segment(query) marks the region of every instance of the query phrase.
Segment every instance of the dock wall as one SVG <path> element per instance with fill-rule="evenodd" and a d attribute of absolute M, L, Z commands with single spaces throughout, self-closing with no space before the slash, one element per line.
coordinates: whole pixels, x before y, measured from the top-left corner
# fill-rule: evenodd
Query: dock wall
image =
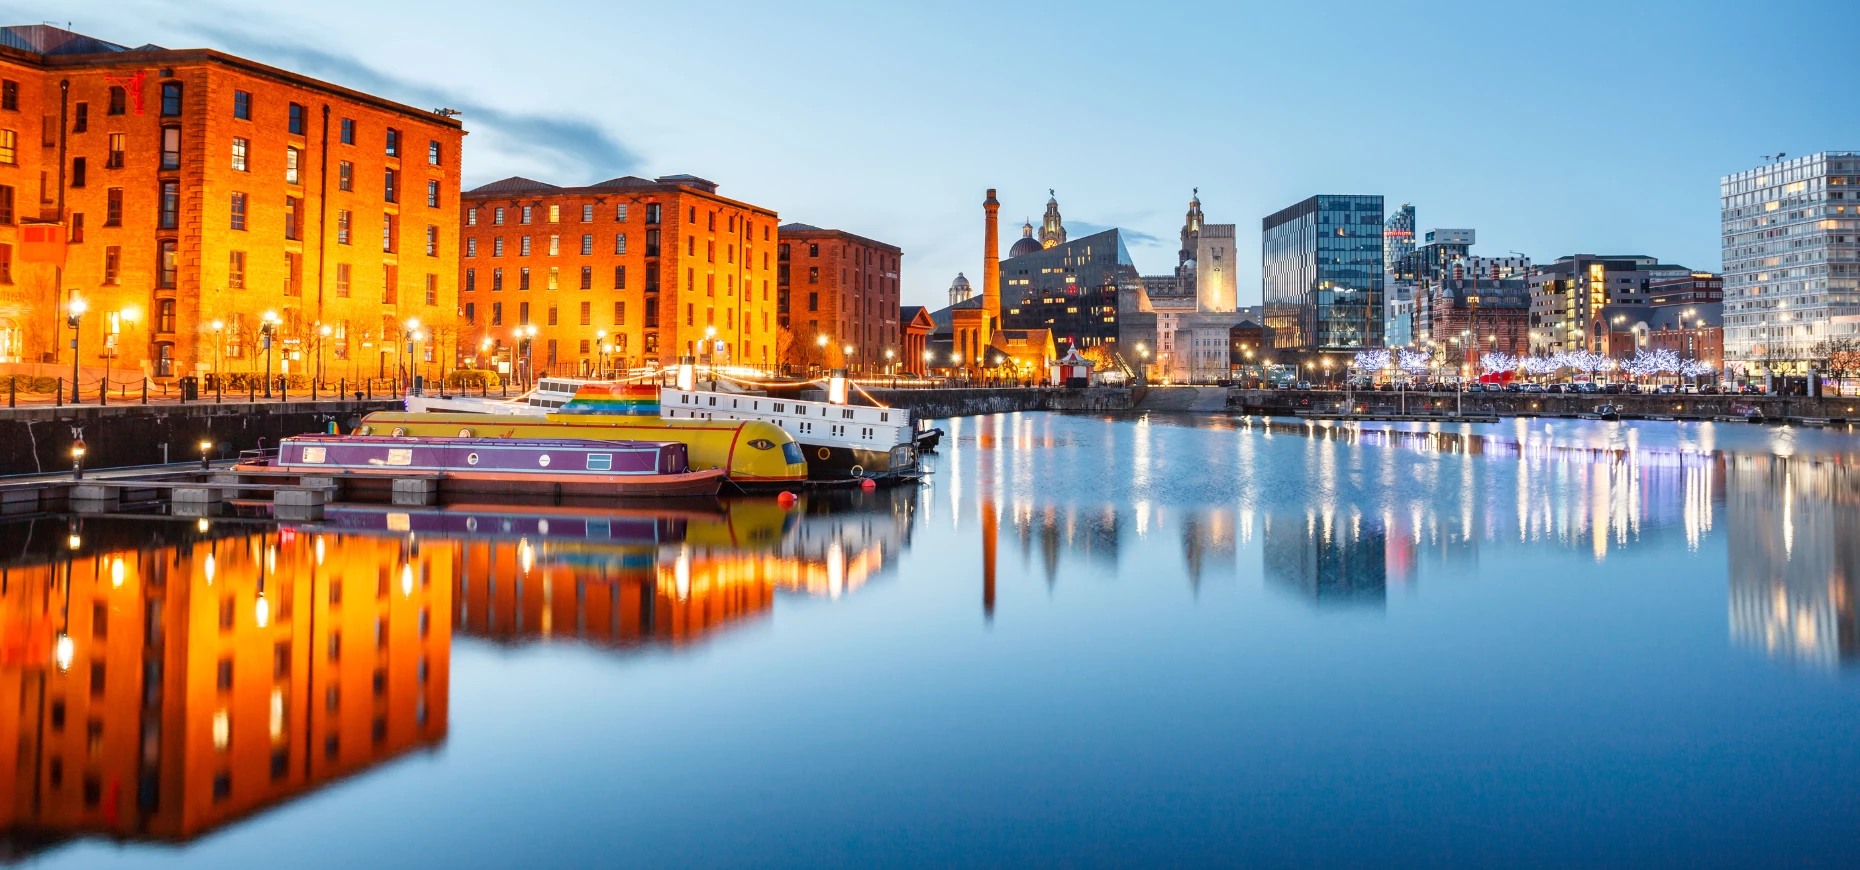
<path fill-rule="evenodd" d="M 82 427 L 86 448 L 85 468 L 106 468 L 198 460 L 198 443 L 204 439 L 229 445 L 233 452 L 256 448 L 261 437 L 270 446 L 287 436 L 323 431 L 332 419 L 345 423 L 370 411 L 400 408 L 398 399 L 369 402 L 291 402 L 166 405 L 131 405 L 19 408 L 0 411 L 0 474 L 27 474 L 69 470 L 74 427 Z"/>

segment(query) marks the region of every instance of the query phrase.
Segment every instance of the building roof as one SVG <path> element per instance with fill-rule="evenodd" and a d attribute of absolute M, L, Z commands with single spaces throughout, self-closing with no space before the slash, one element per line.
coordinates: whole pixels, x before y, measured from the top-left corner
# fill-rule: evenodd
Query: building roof
<path fill-rule="evenodd" d="M 9 26 L 0 29 L 0 44 L 44 55 L 61 55 L 121 52 L 135 50 L 163 50 L 158 45 L 145 45 L 136 49 L 44 24 Z"/>
<path fill-rule="evenodd" d="M 520 176 L 512 176 L 472 188 L 463 193 L 467 199 L 492 199 L 502 195 L 530 194 L 537 195 L 589 195 L 600 196 L 607 195 L 618 189 L 634 190 L 646 192 L 671 192 L 679 189 L 692 190 L 744 208 L 762 212 L 772 217 L 776 214 L 775 210 L 716 195 L 716 183 L 690 175 L 670 175 L 651 180 L 635 176 L 623 176 L 584 186 L 564 187 Z"/>
<path fill-rule="evenodd" d="M 778 226 L 779 236 L 791 238 L 842 238 L 886 250 L 895 254 L 901 254 L 902 250 L 897 246 L 842 230 L 822 227 L 796 222 L 792 222 Z"/>
<path fill-rule="evenodd" d="M 957 309 L 978 309 L 983 307 L 984 298 L 978 294 L 956 304 L 939 309 L 931 313 L 935 333 L 944 334 L 953 333 L 953 311 Z"/>
<path fill-rule="evenodd" d="M 909 330 L 915 328 L 927 331 L 934 331 L 934 322 L 930 316 L 929 311 L 926 306 L 900 306 L 899 313 L 899 323 L 901 329 Z"/>
<path fill-rule="evenodd" d="M 786 232 L 823 231 L 820 227 L 798 222 L 790 222 L 792 223 L 783 224 L 778 227 L 778 231 Z"/>
<path fill-rule="evenodd" d="M 468 193 L 491 192 L 549 190 L 560 190 L 559 186 L 546 183 L 519 176 L 513 176 L 473 188 Z"/>

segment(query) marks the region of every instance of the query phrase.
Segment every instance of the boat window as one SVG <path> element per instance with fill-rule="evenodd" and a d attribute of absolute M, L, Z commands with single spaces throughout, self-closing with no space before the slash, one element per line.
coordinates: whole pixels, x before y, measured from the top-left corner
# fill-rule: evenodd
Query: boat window
<path fill-rule="evenodd" d="M 785 403 L 777 402 L 773 404 L 773 411 L 778 412 L 785 412 Z"/>
<path fill-rule="evenodd" d="M 595 453 L 587 455 L 587 469 L 593 471 L 607 471 L 612 469 L 613 455 L 608 453 Z"/>
<path fill-rule="evenodd" d="M 880 412 L 880 422 L 888 422 L 888 412 Z"/>
<path fill-rule="evenodd" d="M 716 396 L 710 396 L 708 404 L 714 407 L 716 404 Z"/>

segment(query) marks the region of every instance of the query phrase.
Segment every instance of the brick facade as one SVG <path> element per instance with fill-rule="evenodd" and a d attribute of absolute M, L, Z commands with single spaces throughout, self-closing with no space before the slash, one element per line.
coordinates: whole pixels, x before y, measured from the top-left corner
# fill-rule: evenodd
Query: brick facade
<path fill-rule="evenodd" d="M 898 360 L 904 348 L 900 338 L 900 248 L 842 231 L 788 223 L 779 230 L 778 308 L 783 325 L 790 333 L 790 350 L 783 361 L 795 365 L 845 366 L 857 373 L 879 373 Z"/>
<path fill-rule="evenodd" d="M 0 109 L 0 130 L 16 130 L 20 146 L 14 164 L 0 163 L 0 184 L 13 189 L 14 219 L 0 226 L 0 241 L 11 246 L 10 285 L 0 283 L 0 330 L 15 329 L 5 361 L 71 363 L 61 309 L 73 293 L 87 302 L 80 362 L 97 367 L 113 343 L 115 377 L 175 377 L 214 370 L 263 371 L 258 328 L 265 311 L 281 318 L 272 370 L 313 373 L 321 350 L 328 377 L 390 374 L 405 363 L 402 330 L 409 319 L 432 325 L 428 346 L 456 341 L 449 327 L 456 308 L 457 211 L 463 130 L 456 120 L 210 50 L 124 50 L 61 54 L 56 29 L 35 28 L 51 34 L 45 54 L 0 47 L 0 77 L 19 86 L 18 110 Z M 62 215 L 72 238 L 61 277 L 48 265 L 17 262 L 20 221 L 58 221 Z"/>
<path fill-rule="evenodd" d="M 578 375 L 645 364 L 674 365 L 681 355 L 706 356 L 701 346 L 712 328 L 722 347 L 713 357 L 720 364 L 768 366 L 778 353 L 774 297 L 776 212 L 716 195 L 716 184 L 682 174 L 651 180 L 628 176 L 584 187 L 564 188 L 522 178 L 505 179 L 465 192 L 460 217 L 462 253 L 459 263 L 461 329 L 469 336 L 463 346 L 480 366 L 519 359 L 524 347 L 519 328 L 537 327 L 528 353 L 536 374 Z"/>

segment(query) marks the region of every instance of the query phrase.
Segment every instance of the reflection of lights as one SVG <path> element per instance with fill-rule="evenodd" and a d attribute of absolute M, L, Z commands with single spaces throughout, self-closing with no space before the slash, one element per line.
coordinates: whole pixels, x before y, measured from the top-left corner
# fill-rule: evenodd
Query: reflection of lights
<path fill-rule="evenodd" d="M 54 658 L 56 666 L 59 671 L 66 671 L 71 667 L 75 654 L 75 643 L 68 633 L 60 632 L 57 636 L 54 646 Z"/>
<path fill-rule="evenodd" d="M 401 575 L 401 589 L 404 598 L 410 596 L 413 586 L 413 571 L 410 563 L 402 566 Z"/>
<path fill-rule="evenodd" d="M 201 518 L 197 520 L 196 527 L 198 532 L 204 533 L 208 531 L 210 527 L 209 521 L 205 518 Z"/>
<path fill-rule="evenodd" d="M 228 712 L 222 708 L 214 712 L 212 719 L 212 738 L 214 748 L 219 751 L 224 751 L 228 748 L 230 739 L 230 729 Z"/>
<path fill-rule="evenodd" d="M 314 545 L 314 557 L 315 563 L 319 566 L 323 564 L 325 556 L 325 541 L 322 536 L 318 536 L 315 540 Z"/>
<path fill-rule="evenodd" d="M 214 579 L 216 571 L 216 558 L 212 553 L 208 553 L 205 557 L 203 564 L 203 572 L 206 583 L 210 586 Z"/>
<path fill-rule="evenodd" d="M 677 596 L 681 601 L 689 598 L 691 583 L 691 564 L 689 551 L 681 548 L 674 562 L 674 573 Z"/>
<path fill-rule="evenodd" d="M 268 625 L 270 610 L 268 602 L 262 592 L 257 597 L 255 604 L 255 622 L 258 627 L 263 628 Z"/>
<path fill-rule="evenodd" d="M 845 554 L 841 542 L 836 539 L 829 544 L 826 556 L 826 565 L 829 595 L 833 598 L 838 598 L 844 590 L 845 582 Z"/>
<path fill-rule="evenodd" d="M 267 573 L 274 573 L 276 570 L 276 560 L 277 552 L 275 547 L 268 547 L 265 554 L 265 569 Z"/>
<path fill-rule="evenodd" d="M 125 568 L 123 560 L 120 557 L 113 560 L 111 567 L 111 576 L 112 586 L 119 588 L 124 584 Z"/>
<path fill-rule="evenodd" d="M 67 542 L 68 548 L 72 550 L 76 550 L 80 548 L 82 541 L 80 536 L 75 533 L 68 535 Z"/>
<path fill-rule="evenodd" d="M 534 562 L 534 549 L 526 537 L 519 539 L 518 550 L 519 566 L 523 573 L 528 574 L 532 569 Z"/>
<path fill-rule="evenodd" d="M 269 714 L 270 736 L 273 741 L 280 741 L 284 735 L 284 697 L 282 688 L 274 688 L 271 692 Z"/>

